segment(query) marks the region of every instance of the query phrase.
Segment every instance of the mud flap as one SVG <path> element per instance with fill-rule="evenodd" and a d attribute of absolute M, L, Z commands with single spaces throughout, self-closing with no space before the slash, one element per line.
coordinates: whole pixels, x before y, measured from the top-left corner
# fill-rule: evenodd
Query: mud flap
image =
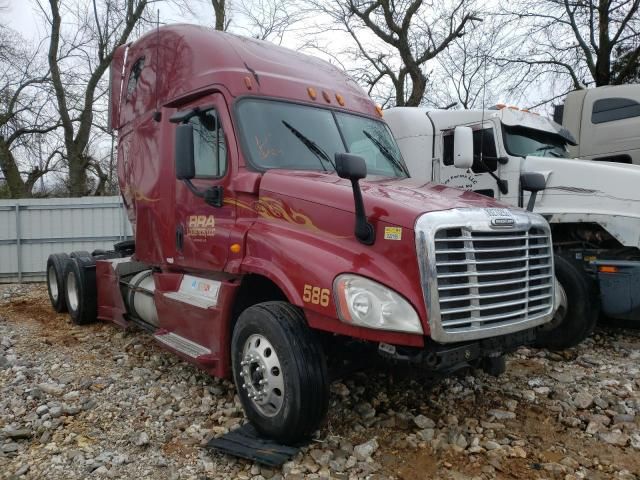
<path fill-rule="evenodd" d="M 246 459 L 271 467 L 279 467 L 289 460 L 299 452 L 300 447 L 283 445 L 260 436 L 260 435 L 249 422 L 241 427 L 226 434 L 220 437 L 211 439 L 207 444 L 207 448 L 229 455 Z"/>

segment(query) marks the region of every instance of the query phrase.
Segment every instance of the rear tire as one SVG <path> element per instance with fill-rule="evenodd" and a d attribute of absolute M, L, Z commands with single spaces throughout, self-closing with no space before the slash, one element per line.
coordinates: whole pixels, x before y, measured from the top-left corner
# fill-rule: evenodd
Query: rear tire
<path fill-rule="evenodd" d="M 47 262 L 47 285 L 50 301 L 54 310 L 59 313 L 63 313 L 67 311 L 67 308 L 65 292 L 64 270 L 69 257 L 66 253 L 58 253 L 49 255 Z"/>
<path fill-rule="evenodd" d="M 580 265 L 556 254 L 554 258 L 556 279 L 564 292 L 566 303 L 560 306 L 553 319 L 549 324 L 542 326 L 538 332 L 537 341 L 538 346 L 556 350 L 572 347 L 580 343 L 592 333 L 598 320 L 600 307 L 597 289 L 594 281 L 584 271 Z"/>
<path fill-rule="evenodd" d="M 75 324 L 82 325 L 95 322 L 97 318 L 97 294 L 95 268 L 95 263 L 93 259 L 89 257 L 78 257 L 67 260 L 64 277 L 65 281 L 65 295 L 66 303 L 70 317 Z"/>
<path fill-rule="evenodd" d="M 233 376 L 240 399 L 247 417 L 257 430 L 266 436 L 286 444 L 296 443 L 310 437 L 326 416 L 329 397 L 329 383 L 325 357 L 315 333 L 307 327 L 303 313 L 299 308 L 285 302 L 265 302 L 247 308 L 240 316 L 234 328 L 231 346 Z"/>

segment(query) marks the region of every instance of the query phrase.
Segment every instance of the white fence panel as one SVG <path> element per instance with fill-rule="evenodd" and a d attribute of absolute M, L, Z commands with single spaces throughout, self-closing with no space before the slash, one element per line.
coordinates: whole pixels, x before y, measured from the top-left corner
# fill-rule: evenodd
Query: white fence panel
<path fill-rule="evenodd" d="M 45 279 L 46 260 L 50 253 L 84 250 L 91 252 L 96 249 L 112 249 L 113 243 L 130 238 L 132 234 L 131 227 L 119 196 L 107 197 L 60 198 L 38 199 L 0 200 L 0 283 L 27 281 L 41 281 Z"/>

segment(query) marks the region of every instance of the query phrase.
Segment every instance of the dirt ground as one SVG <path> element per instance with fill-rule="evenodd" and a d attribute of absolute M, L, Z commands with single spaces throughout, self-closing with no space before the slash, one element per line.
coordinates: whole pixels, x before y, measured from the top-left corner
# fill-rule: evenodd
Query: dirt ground
<path fill-rule="evenodd" d="M 524 348 L 509 356 L 507 373 L 498 378 L 471 371 L 436 381 L 400 365 L 350 374 L 333 384 L 329 419 L 313 443 L 281 469 L 268 469 L 209 451 L 203 446 L 209 438 L 222 434 L 244 421 L 232 383 L 210 378 L 158 347 L 144 331 L 123 331 L 113 325 L 101 323 L 80 327 L 51 310 L 44 286 L 38 284 L 0 296 L 0 478 L 206 478 L 284 478 L 515 479 L 640 479 L 640 331 L 601 327 L 583 345 L 560 353 Z M 353 448 L 368 442 L 376 443 L 369 457 L 358 457 Z"/>

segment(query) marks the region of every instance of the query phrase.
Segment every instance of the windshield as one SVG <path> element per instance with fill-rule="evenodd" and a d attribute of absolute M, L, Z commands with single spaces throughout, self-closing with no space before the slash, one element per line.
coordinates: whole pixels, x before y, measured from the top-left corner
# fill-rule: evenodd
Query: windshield
<path fill-rule="evenodd" d="M 368 174 L 392 177 L 407 177 L 408 175 L 398 148 L 386 124 L 377 120 L 316 107 L 261 99 L 244 99 L 239 102 L 237 110 L 243 144 L 251 164 L 261 170 L 270 169 L 289 169 L 334 171 L 334 153 L 348 152 L 362 156 L 366 160 Z"/>
<path fill-rule="evenodd" d="M 525 157 L 529 155 L 553 157 L 568 158 L 568 153 L 566 147 L 566 141 L 559 136 L 546 132 L 524 127 L 503 125 L 503 132 L 505 148 L 510 155 Z"/>

